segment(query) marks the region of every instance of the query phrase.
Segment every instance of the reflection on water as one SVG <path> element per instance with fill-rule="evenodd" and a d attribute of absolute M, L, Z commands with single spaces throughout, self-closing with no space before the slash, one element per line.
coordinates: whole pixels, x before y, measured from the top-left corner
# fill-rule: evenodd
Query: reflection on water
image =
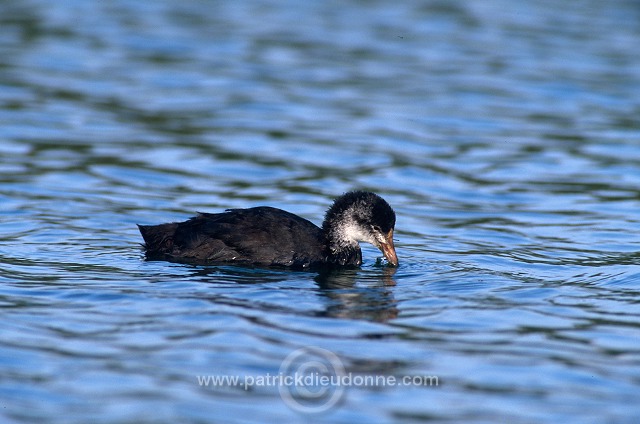
<path fill-rule="evenodd" d="M 375 276 L 370 272 L 363 276 L 360 270 L 330 270 L 319 273 L 314 279 L 322 290 L 322 294 L 330 301 L 326 311 L 319 316 L 357 319 L 361 319 L 378 322 L 383 322 L 397 317 L 398 312 L 391 288 L 396 284 L 393 278 L 397 268 L 384 267 Z M 355 286 L 358 278 L 361 285 Z"/>
<path fill-rule="evenodd" d="M 0 1 L 0 319 L 0 417 L 11 422 L 298 422 L 304 418 L 287 408 L 274 387 L 204 389 L 194 382 L 196 374 L 249 375 L 277 373 L 284 358 L 300 347 L 317 346 L 337 354 L 348 372 L 382 376 L 437 375 L 443 383 L 437 389 L 409 387 L 350 387 L 340 406 L 313 420 L 336 422 L 452 421 L 457 422 L 630 422 L 640 414 L 640 324 L 638 254 L 640 163 L 640 55 L 640 7 L 631 1 L 565 3 L 492 1 L 455 3 L 409 1 L 396 4 L 375 1 L 319 2 L 96 2 Z M 197 211 L 268 205 L 291 211 L 319 224 L 334 196 L 355 188 L 380 192 L 397 211 L 396 246 L 401 265 L 398 270 L 378 265 L 379 251 L 363 245 L 363 268 L 322 273 L 226 266 L 205 267 L 144 260 L 136 225 L 187 219 Z"/>

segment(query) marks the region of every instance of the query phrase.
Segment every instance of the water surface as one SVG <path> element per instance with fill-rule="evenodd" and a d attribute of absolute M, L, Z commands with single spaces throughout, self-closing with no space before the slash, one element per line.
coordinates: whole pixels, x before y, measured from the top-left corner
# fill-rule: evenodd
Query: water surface
<path fill-rule="evenodd" d="M 45 2 L 0 2 L 0 414 L 5 422 L 99 423 L 188 422 L 513 422 L 635 422 L 640 413 L 640 275 L 638 247 L 640 167 L 640 7 L 634 1 L 559 3 L 540 0 L 520 4 L 498 0 L 479 2 L 207 2 L 189 1 Z M 196 212 L 263 205 L 285 208 L 319 224 L 333 197 L 353 188 L 377 191 L 397 212 L 396 245 L 401 265 L 396 271 L 380 266 L 378 250 L 363 245 L 364 267 L 331 275 L 234 267 L 201 267 L 144 260 L 136 225 L 187 219 Z M 362 376 L 438 376 L 438 386 L 348 387 L 339 403 L 320 414 L 302 414 L 282 399 L 278 387 L 203 387 L 196 376 L 277 374 L 288 354 L 313 346 L 336 354 L 347 373 Z"/>

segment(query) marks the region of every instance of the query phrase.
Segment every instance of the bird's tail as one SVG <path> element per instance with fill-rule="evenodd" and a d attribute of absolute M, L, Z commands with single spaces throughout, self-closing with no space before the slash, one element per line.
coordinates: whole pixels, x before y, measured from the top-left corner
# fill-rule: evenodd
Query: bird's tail
<path fill-rule="evenodd" d="M 144 240 L 147 256 L 153 256 L 171 254 L 173 246 L 174 235 L 178 225 L 175 223 L 170 223 L 164 224 L 150 226 L 142 225 L 138 225 L 139 230 Z"/>

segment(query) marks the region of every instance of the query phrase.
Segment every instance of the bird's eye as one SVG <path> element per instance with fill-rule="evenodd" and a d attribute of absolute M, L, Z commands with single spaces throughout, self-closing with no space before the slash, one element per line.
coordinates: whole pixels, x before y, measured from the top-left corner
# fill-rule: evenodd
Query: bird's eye
<path fill-rule="evenodd" d="M 373 225 L 372 228 L 375 232 L 382 232 L 381 227 L 377 225 Z"/>

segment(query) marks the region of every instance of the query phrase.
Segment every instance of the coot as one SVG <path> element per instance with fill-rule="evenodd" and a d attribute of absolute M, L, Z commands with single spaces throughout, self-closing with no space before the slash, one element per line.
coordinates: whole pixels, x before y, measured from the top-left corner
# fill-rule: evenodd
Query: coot
<path fill-rule="evenodd" d="M 372 192 L 352 191 L 337 198 L 327 212 L 321 228 L 301 217 L 277 208 L 263 206 L 244 209 L 229 209 L 221 213 L 202 213 L 184 222 L 148 226 L 138 225 L 144 239 L 147 258 L 202 263 L 240 263 L 264 266 L 279 266 L 306 268 L 324 265 L 359 266 L 363 262 L 359 241 L 369 242 L 381 250 L 389 263 L 394 266 L 399 265 L 393 242 L 393 233 L 396 219 L 394 211 L 385 200 Z"/>

